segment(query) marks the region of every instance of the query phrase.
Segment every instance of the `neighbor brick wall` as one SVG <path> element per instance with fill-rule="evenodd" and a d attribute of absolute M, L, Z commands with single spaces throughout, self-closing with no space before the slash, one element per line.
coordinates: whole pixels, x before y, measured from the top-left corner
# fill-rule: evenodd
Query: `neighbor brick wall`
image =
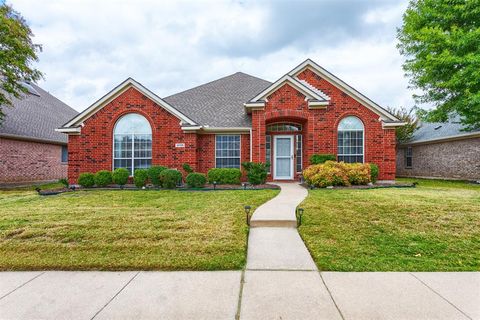
<path fill-rule="evenodd" d="M 19 183 L 26 182 L 54 180 L 67 177 L 67 164 L 61 162 L 61 145 L 1 138 L 0 139 L 0 184 Z"/>
<path fill-rule="evenodd" d="M 407 177 L 434 177 L 450 179 L 455 179 L 480 180 L 480 138 L 468 139 L 444 142 L 425 144 L 412 146 L 412 169 L 405 168 L 405 147 L 399 147 L 397 153 L 397 175 Z"/>
<path fill-rule="evenodd" d="M 96 172 L 100 170 L 112 170 L 113 136 L 113 131 L 116 121 L 123 115 L 134 112 L 142 115 L 150 122 L 152 129 L 152 165 L 161 165 L 181 169 L 183 163 L 188 163 L 195 171 L 197 162 L 197 135 L 193 133 L 186 133 L 181 130 L 180 120 L 152 101 L 134 88 L 130 88 L 85 121 L 80 135 L 69 135 L 69 167 L 68 174 L 70 183 L 76 183 L 80 172 Z M 185 143 L 185 148 L 176 148 L 174 143 Z"/>

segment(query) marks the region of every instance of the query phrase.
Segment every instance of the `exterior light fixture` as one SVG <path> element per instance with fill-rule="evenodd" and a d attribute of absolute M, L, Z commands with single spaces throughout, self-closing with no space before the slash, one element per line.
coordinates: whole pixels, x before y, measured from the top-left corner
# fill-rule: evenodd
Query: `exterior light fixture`
<path fill-rule="evenodd" d="M 246 190 L 247 184 L 248 183 L 243 182 L 242 185 L 244 190 Z"/>
<path fill-rule="evenodd" d="M 215 191 L 216 189 L 217 181 L 213 181 L 213 185 Z"/>
<path fill-rule="evenodd" d="M 72 191 L 75 191 L 76 187 L 73 185 L 72 185 L 68 188 Z"/>
<path fill-rule="evenodd" d="M 39 195 L 41 190 L 39 187 L 36 187 L 35 190 Z"/>
<path fill-rule="evenodd" d="M 249 205 L 245 206 L 244 207 L 244 208 L 246 216 L 246 222 L 249 227 L 250 225 L 250 218 L 251 218 L 250 216 L 251 206 L 247 206 Z"/>
<path fill-rule="evenodd" d="M 297 211 L 297 226 L 300 226 L 302 223 L 302 218 L 304 210 L 303 208 L 298 208 Z"/>

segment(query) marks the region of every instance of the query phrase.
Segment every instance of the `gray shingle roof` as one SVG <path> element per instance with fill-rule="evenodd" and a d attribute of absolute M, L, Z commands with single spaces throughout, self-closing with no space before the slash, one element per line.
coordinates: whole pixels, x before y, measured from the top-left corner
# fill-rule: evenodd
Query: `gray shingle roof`
<path fill-rule="evenodd" d="M 267 81 L 241 72 L 236 73 L 199 86 L 167 97 L 162 99 L 183 113 L 200 125 L 214 127 L 247 127 L 251 126 L 251 121 L 244 108 L 244 103 L 268 87 L 271 83 Z"/>
<path fill-rule="evenodd" d="M 55 131 L 54 129 L 59 127 L 79 113 L 44 90 L 34 84 L 30 84 L 33 90 L 29 89 L 30 93 L 26 94 L 24 99 L 13 99 L 13 108 L 7 107 L 2 108 L 5 115 L 4 121 L 0 126 L 0 136 L 13 136 L 34 139 L 45 140 L 60 143 L 67 143 L 67 135 Z"/>
<path fill-rule="evenodd" d="M 438 122 L 434 123 L 422 123 L 418 129 L 414 133 L 409 143 L 428 141 L 462 135 L 474 132 L 480 132 L 480 129 L 475 130 L 471 131 L 463 131 L 464 127 L 461 123 L 455 122 L 449 122 L 441 123 Z"/>

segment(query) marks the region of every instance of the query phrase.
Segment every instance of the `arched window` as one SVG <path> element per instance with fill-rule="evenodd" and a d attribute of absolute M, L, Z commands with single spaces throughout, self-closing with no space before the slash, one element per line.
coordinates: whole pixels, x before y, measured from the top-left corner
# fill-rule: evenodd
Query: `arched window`
<path fill-rule="evenodd" d="M 352 116 L 348 116 L 341 120 L 338 126 L 338 161 L 343 161 L 349 163 L 353 163 L 357 162 L 362 163 L 364 162 L 364 127 L 362 122 L 359 118 Z"/>
<path fill-rule="evenodd" d="M 119 168 L 127 168 L 133 176 L 135 169 L 146 168 L 151 167 L 152 151 L 152 132 L 150 124 L 146 118 L 139 114 L 133 113 L 129 113 L 129 114 L 122 116 L 117 122 L 114 129 L 114 169 Z"/>

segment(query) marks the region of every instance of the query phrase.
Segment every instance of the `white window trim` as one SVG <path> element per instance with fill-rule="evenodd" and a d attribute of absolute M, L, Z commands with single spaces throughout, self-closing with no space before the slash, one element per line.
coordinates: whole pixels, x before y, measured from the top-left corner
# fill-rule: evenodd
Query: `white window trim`
<path fill-rule="evenodd" d="M 238 136 L 239 138 L 239 161 L 240 159 L 239 168 L 237 169 L 241 169 L 242 155 L 242 135 L 240 134 L 217 134 L 216 133 L 214 142 L 215 144 L 215 149 L 214 154 L 215 168 L 220 168 L 218 167 L 217 166 L 217 158 L 216 153 L 217 149 L 217 145 L 216 141 L 218 136 Z M 237 157 L 219 157 L 221 158 L 236 159 Z"/>
<path fill-rule="evenodd" d="M 337 161 L 339 156 L 344 156 L 342 157 L 349 156 L 362 156 L 362 163 L 365 163 L 365 156 L 366 152 L 365 147 L 365 126 L 363 122 L 360 118 L 356 116 L 351 116 L 357 118 L 362 124 L 363 128 L 361 129 L 339 130 L 339 128 L 341 121 L 350 116 L 346 116 L 341 119 L 337 126 Z M 339 145 L 338 133 L 341 132 L 347 132 L 345 131 L 353 132 L 351 131 L 359 132 L 357 131 L 362 131 L 362 146 L 363 154 L 342 154 L 338 153 Z"/>
<path fill-rule="evenodd" d="M 405 169 L 412 169 L 413 165 L 413 149 L 412 147 L 408 147 L 406 148 L 405 149 Z M 408 166 L 407 158 L 411 157 L 411 164 L 412 165 Z M 410 156 L 408 156 L 408 150 L 410 150 Z"/>

